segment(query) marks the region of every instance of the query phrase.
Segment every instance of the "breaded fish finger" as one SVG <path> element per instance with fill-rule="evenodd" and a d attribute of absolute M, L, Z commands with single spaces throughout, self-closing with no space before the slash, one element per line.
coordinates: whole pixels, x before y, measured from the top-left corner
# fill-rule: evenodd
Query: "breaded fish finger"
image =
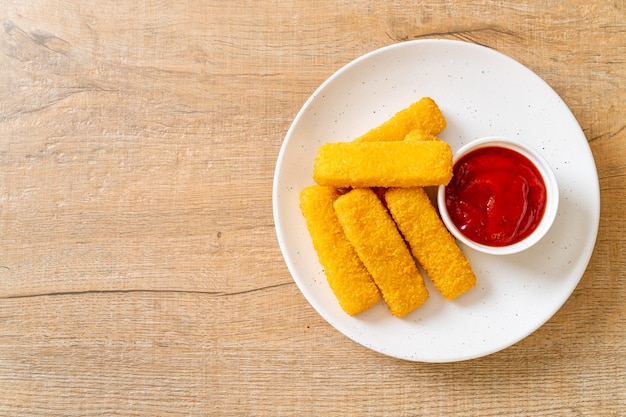
<path fill-rule="evenodd" d="M 366 187 L 400 187 L 433 186 L 448 183 L 452 176 L 452 151 L 448 143 L 440 140 L 405 140 L 389 142 L 349 142 L 327 143 L 319 147 L 314 164 L 313 178 L 317 184 L 338 187 L 351 187 L 355 188 Z"/>
<path fill-rule="evenodd" d="M 357 141 L 402 141 L 411 130 L 418 129 L 436 136 L 446 128 L 446 120 L 438 106 L 430 97 L 425 97 L 397 113 L 392 117 L 380 125 L 370 130 L 363 135 L 355 139 Z"/>
<path fill-rule="evenodd" d="M 369 308 L 380 300 L 380 293 L 369 273 L 348 241 L 334 211 L 333 203 L 341 195 L 334 187 L 310 186 L 302 190 L 300 196 L 300 206 L 305 219 L 316 251 L 321 265 L 324 269 L 329 285 L 343 310 L 350 315 L 355 315 Z"/>
<path fill-rule="evenodd" d="M 372 276 L 392 314 L 398 317 L 402 317 L 425 302 L 428 297 L 428 292 L 422 277 L 412 256 L 389 214 L 376 194 L 369 188 L 353 189 L 335 201 L 334 206 L 339 221 L 348 239 Z"/>
<path fill-rule="evenodd" d="M 438 290 L 443 294 L 446 299 L 451 300 L 475 286 L 476 279 L 469 262 L 456 243 L 453 237 L 445 227 L 426 193 L 421 187 L 407 189 L 395 188 L 389 189 L 385 194 L 385 199 L 388 208 L 395 222 L 405 239 L 409 244 L 411 251 Z"/>

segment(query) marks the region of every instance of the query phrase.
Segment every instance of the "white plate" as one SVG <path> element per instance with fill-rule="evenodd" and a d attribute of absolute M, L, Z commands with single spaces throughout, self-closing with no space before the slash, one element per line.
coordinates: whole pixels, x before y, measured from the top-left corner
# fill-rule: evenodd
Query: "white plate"
<path fill-rule="evenodd" d="M 585 270 L 594 248 L 599 222 L 600 198 L 596 167 L 585 136 L 569 109 L 554 91 L 534 73 L 516 61 L 491 49 L 463 42 L 444 40 L 421 40 L 396 44 L 368 53 L 343 67 L 322 84 L 306 102 L 288 131 L 278 157 L 273 188 L 273 210 L 278 240 L 286 263 L 301 292 L 324 319 L 349 338 L 380 353 L 408 360 L 430 362 L 449 362 L 481 357 L 508 347 L 530 334 L 551 318 L 573 292 Z M 482 137 L 500 135 L 525 141 L 542 153 L 555 170 L 560 190 L 559 212 L 551 231 L 533 248 L 520 254 L 507 256 L 488 256 L 462 246 L 478 278 L 476 287 L 453 302 L 447 301 L 429 283 L 430 299 L 403 319 L 392 317 L 383 301 L 353 318 L 341 310 L 327 283 L 299 208 L 299 191 L 312 183 L 312 166 L 318 147 L 328 141 L 348 141 L 376 126 L 423 96 L 430 96 L 438 103 L 449 124 L 440 137 L 449 143 L 454 151 L 469 141 Z"/>

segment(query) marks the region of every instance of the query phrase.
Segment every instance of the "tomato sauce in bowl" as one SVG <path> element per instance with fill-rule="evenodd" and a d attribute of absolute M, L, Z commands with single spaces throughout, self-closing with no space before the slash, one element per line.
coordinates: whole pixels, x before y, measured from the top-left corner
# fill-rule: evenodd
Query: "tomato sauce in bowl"
<path fill-rule="evenodd" d="M 460 232 L 473 241 L 490 246 L 504 246 L 516 243 L 524 239 L 536 229 L 544 215 L 546 204 L 546 186 L 541 174 L 534 164 L 525 156 L 511 149 L 498 146 L 490 146 L 477 149 L 465 155 L 455 163 L 453 170 L 453 178 L 446 188 L 445 195 L 445 203 L 449 216 Z"/>
<path fill-rule="evenodd" d="M 518 252 L 536 243 L 547 231 L 556 215 L 558 203 L 558 188 L 554 174 L 546 161 L 535 151 L 520 143 L 500 138 L 484 138 L 465 146 L 455 155 L 452 179 L 449 184 L 440 187 L 438 198 L 439 209 L 442 219 L 453 235 L 470 246 L 487 253 L 506 254 Z"/>

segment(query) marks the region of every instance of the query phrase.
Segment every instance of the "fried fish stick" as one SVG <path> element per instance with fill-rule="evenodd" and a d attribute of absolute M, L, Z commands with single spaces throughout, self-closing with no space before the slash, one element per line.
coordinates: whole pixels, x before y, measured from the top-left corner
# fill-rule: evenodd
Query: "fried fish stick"
<path fill-rule="evenodd" d="M 402 141 L 411 130 L 418 129 L 433 135 L 437 135 L 445 129 L 446 125 L 446 120 L 438 106 L 430 97 L 425 97 L 406 108 L 400 111 L 388 120 L 377 127 L 370 130 L 363 135 L 355 139 L 357 141 L 372 142 L 370 141 Z"/>
<path fill-rule="evenodd" d="M 372 276 L 392 314 L 398 317 L 402 317 L 425 302 L 428 297 L 428 292 L 422 277 L 412 256 L 389 214 L 376 194 L 370 188 L 354 189 L 338 198 L 333 205 L 340 223 L 348 239 Z"/>
<path fill-rule="evenodd" d="M 316 251 L 320 262 L 325 271 L 327 280 L 341 307 L 348 314 L 355 315 L 369 308 L 380 300 L 380 293 L 373 280 L 346 237 L 337 219 L 333 206 L 334 201 L 340 196 L 339 192 L 331 187 L 311 186 L 303 189 L 300 195 L 300 205 Z"/>
<path fill-rule="evenodd" d="M 446 142 L 439 140 L 404 140 L 389 142 L 349 142 L 327 143 L 319 148 L 314 164 L 313 173 L 313 178 L 318 185 L 359 188 L 364 187 L 400 187 L 431 186 L 449 183 L 452 176 L 452 150 Z"/>
<path fill-rule="evenodd" d="M 389 210 L 396 224 L 410 247 L 411 251 L 433 283 L 446 299 L 451 300 L 475 286 L 476 278 L 467 259 L 457 245 L 453 237 L 445 227 L 425 191 L 421 187 L 404 189 L 398 188 L 389 189 L 385 194 L 385 200 Z"/>

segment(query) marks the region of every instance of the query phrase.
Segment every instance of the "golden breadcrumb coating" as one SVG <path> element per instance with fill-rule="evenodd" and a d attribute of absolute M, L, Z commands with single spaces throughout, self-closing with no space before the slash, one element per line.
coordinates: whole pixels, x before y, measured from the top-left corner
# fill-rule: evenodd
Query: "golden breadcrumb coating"
<path fill-rule="evenodd" d="M 355 315 L 369 308 L 380 300 L 380 293 L 373 280 L 346 237 L 334 211 L 333 203 L 341 195 L 334 187 L 310 186 L 302 190 L 300 196 L 300 206 L 305 219 L 316 251 L 321 265 L 324 269 L 327 280 L 341 307 L 348 314 Z"/>
<path fill-rule="evenodd" d="M 369 188 L 353 189 L 335 201 L 334 206 L 340 223 L 348 239 L 372 276 L 392 314 L 398 317 L 402 317 L 425 302 L 428 297 L 428 291 L 422 277 L 412 256 L 389 214 L 376 194 Z"/>
<path fill-rule="evenodd" d="M 444 184 L 448 184 L 452 176 L 452 151 L 448 143 L 440 140 L 403 140 L 390 142 L 349 142 L 327 143 L 319 148 L 314 164 L 313 179 L 319 185 L 360 188 L 365 187 L 400 187 L 433 186 Z"/>
<path fill-rule="evenodd" d="M 446 125 L 446 121 L 441 111 L 436 103 L 429 97 L 424 97 L 396 114 L 385 122 L 369 131 L 363 135 L 354 140 L 359 141 L 369 142 L 378 141 L 402 141 L 411 130 L 418 129 L 433 135 L 437 135 L 445 129 Z"/>
<path fill-rule="evenodd" d="M 438 137 L 422 130 L 418 129 L 415 129 L 411 131 L 406 135 L 404 140 L 411 141 L 423 141 L 436 140 L 440 140 Z"/>
<path fill-rule="evenodd" d="M 385 194 L 385 198 L 389 211 L 402 234 L 409 245 L 413 254 L 438 290 L 443 294 L 446 299 L 451 300 L 475 286 L 476 278 L 467 259 L 463 254 L 453 237 L 444 225 L 426 193 L 421 187 L 407 189 L 395 188 L 389 189 Z"/>

